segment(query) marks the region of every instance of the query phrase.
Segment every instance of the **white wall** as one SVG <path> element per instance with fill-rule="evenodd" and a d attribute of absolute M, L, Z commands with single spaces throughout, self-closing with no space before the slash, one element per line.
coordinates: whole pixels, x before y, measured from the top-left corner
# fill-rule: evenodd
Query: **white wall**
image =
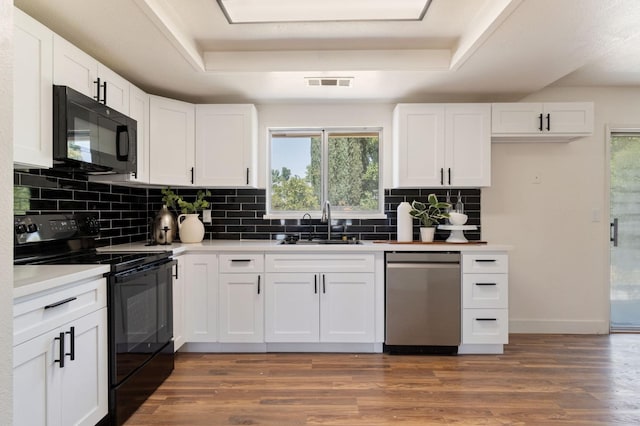
<path fill-rule="evenodd" d="M 2 275 L 0 282 L 0 425 L 12 425 L 12 339 L 13 329 L 12 325 L 13 255 L 13 207 L 12 124 L 13 87 L 12 78 L 13 12 L 13 0 L 0 0 L 0 268 Z"/>
<path fill-rule="evenodd" d="M 482 190 L 483 239 L 514 245 L 510 260 L 510 324 L 512 332 L 591 333 L 607 333 L 609 325 L 609 221 L 606 125 L 640 125 L 640 88 L 546 88 L 522 101 L 593 101 L 595 105 L 595 128 L 593 136 L 565 143 L 492 144 L 492 187 Z M 532 184 L 534 174 L 541 175 L 541 184 Z"/>
<path fill-rule="evenodd" d="M 266 164 L 269 128 L 326 127 L 380 127 L 384 129 L 382 138 L 383 150 L 383 160 L 391 157 L 391 139 L 392 135 L 391 131 L 393 104 L 346 104 L 266 104 L 257 106 L 259 121 L 259 140 L 258 165 L 259 179 L 258 184 L 259 188 L 265 188 L 267 179 Z M 391 174 L 387 173 L 386 166 L 382 164 L 384 188 L 389 188 L 391 183 Z"/>

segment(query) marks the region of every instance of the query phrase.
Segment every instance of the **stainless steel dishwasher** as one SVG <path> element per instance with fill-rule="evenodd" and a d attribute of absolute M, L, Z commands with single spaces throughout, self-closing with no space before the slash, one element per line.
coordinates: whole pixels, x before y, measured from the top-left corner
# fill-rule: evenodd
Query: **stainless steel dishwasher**
<path fill-rule="evenodd" d="M 385 351 L 392 353 L 457 353 L 461 332 L 461 285 L 460 252 L 387 252 L 386 257 L 385 308 Z"/>

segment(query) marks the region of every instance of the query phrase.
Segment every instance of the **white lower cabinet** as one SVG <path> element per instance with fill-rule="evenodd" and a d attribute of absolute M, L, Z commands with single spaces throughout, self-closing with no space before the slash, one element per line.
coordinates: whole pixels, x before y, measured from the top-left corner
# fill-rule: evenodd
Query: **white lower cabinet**
<path fill-rule="evenodd" d="M 50 293 L 40 297 L 30 298 L 14 303 L 14 322 L 18 322 L 18 327 L 14 327 L 14 342 L 19 342 L 13 349 L 13 376 L 14 426 L 48 425 L 95 425 L 108 413 L 107 313 L 105 299 L 106 284 L 104 278 L 78 285 L 77 293 L 70 287 L 59 293 Z M 44 325 L 46 331 L 34 337 L 28 336 L 32 330 L 41 330 Z"/>
<path fill-rule="evenodd" d="M 219 343 L 264 343 L 264 296 L 265 292 L 264 275 L 264 254 L 236 254 L 230 255 L 220 254 L 219 259 Z"/>
<path fill-rule="evenodd" d="M 462 338 L 461 353 L 476 353 L 491 352 L 502 353 L 502 345 L 508 343 L 508 255 L 504 253 L 462 253 Z"/>
<path fill-rule="evenodd" d="M 175 274 L 173 278 L 172 300 L 173 304 L 173 329 L 174 351 L 178 351 L 185 343 L 185 281 L 184 277 L 185 271 L 185 256 L 175 256 L 176 263 L 175 270 Z"/>
<path fill-rule="evenodd" d="M 367 254 L 340 254 L 266 255 L 265 336 L 265 342 L 296 342 L 363 343 L 374 341 L 375 321 L 374 306 L 375 298 L 374 285 L 374 256 Z"/>
<path fill-rule="evenodd" d="M 185 309 L 185 336 L 186 342 L 216 342 L 218 338 L 218 314 L 217 310 L 218 302 L 218 256 L 214 254 L 184 254 L 184 261 L 185 268 L 184 273 Z"/>

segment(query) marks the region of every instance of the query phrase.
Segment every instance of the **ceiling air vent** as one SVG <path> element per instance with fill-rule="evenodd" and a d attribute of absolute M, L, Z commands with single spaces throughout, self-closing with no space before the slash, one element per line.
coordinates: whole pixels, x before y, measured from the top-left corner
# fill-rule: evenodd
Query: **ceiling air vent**
<path fill-rule="evenodd" d="M 306 77 L 305 79 L 307 86 L 314 87 L 318 87 L 322 86 L 329 87 L 352 87 L 353 77 Z"/>

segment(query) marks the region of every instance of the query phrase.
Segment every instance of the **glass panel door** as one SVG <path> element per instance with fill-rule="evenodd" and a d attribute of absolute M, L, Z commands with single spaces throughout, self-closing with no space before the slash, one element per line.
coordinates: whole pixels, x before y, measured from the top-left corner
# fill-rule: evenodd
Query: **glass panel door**
<path fill-rule="evenodd" d="M 617 331 L 631 330 L 640 331 L 640 129 L 636 132 L 611 132 L 611 161 L 610 165 L 611 181 L 610 196 L 611 242 L 610 256 L 611 268 L 610 274 L 611 288 L 611 331 Z"/>

